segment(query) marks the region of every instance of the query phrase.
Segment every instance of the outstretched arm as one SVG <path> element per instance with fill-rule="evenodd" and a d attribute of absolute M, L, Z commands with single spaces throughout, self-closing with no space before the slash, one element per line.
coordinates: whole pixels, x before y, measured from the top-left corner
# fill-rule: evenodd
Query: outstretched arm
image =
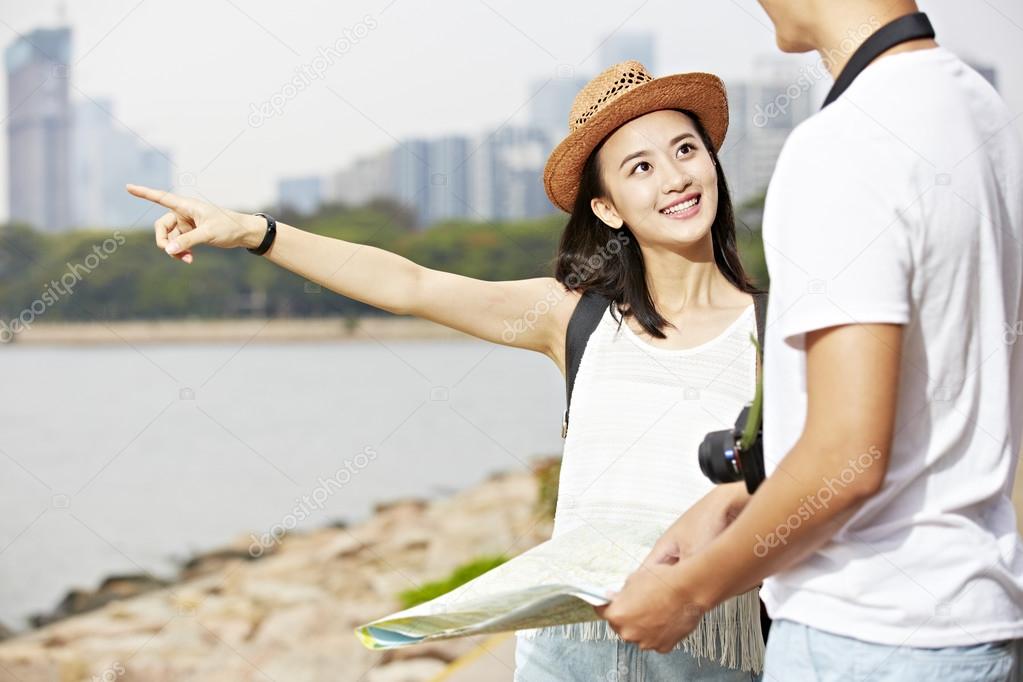
<path fill-rule="evenodd" d="M 426 268 L 384 249 L 323 236 L 278 222 L 276 240 L 264 257 L 282 267 L 339 294 L 392 313 L 414 315 L 496 343 L 529 349 L 551 355 L 557 339 L 555 315 L 543 314 L 566 297 L 566 290 L 551 277 L 492 282 Z M 178 196 L 165 191 L 129 184 L 126 189 L 132 194 L 170 209 L 154 223 L 156 244 L 173 257 L 191 264 L 196 246 L 206 244 L 222 248 L 257 247 L 266 232 L 265 218 L 232 211 L 197 199 Z"/>

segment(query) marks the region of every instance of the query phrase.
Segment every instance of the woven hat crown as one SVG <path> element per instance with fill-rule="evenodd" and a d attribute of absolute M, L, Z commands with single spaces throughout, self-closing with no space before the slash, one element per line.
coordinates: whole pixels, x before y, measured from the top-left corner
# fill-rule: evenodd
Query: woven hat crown
<path fill-rule="evenodd" d="M 573 132 L 585 124 L 592 117 L 611 103 L 622 94 L 635 86 L 654 79 L 640 62 L 633 60 L 617 63 L 592 79 L 576 96 L 569 114 L 569 131 Z"/>
<path fill-rule="evenodd" d="M 639 61 L 629 60 L 611 66 L 588 82 L 575 97 L 569 113 L 569 133 L 557 145 L 548 157 L 543 176 L 545 190 L 552 204 L 569 213 L 576 199 L 583 170 L 594 149 L 616 129 L 630 121 L 652 112 L 662 110 L 681 110 L 692 116 L 702 125 L 715 149 L 720 149 L 728 124 L 728 106 L 723 82 L 716 75 L 700 72 L 684 73 L 654 78 Z"/>

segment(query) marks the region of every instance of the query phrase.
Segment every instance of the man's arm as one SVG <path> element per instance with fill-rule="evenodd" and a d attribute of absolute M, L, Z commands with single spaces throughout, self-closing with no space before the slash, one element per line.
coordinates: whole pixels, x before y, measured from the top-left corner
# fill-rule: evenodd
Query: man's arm
<path fill-rule="evenodd" d="M 750 589 L 767 576 L 790 567 L 827 542 L 861 505 L 882 487 L 894 430 L 903 326 L 888 324 L 855 324 L 817 330 L 806 334 L 807 390 L 807 416 L 800 439 L 728 528 L 699 553 L 672 565 L 645 565 L 635 573 L 610 605 L 601 611 L 625 640 L 636 642 L 643 648 L 666 651 L 695 628 L 703 613 L 730 597 Z"/>

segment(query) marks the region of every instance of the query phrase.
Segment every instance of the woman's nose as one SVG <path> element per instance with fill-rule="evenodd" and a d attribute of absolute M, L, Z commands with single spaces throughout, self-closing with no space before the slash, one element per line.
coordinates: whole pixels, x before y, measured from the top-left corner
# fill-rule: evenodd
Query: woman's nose
<path fill-rule="evenodd" d="M 663 193 L 670 193 L 674 191 L 680 191 L 694 182 L 690 175 L 678 169 L 673 169 L 670 174 L 666 179 L 663 188 Z"/>

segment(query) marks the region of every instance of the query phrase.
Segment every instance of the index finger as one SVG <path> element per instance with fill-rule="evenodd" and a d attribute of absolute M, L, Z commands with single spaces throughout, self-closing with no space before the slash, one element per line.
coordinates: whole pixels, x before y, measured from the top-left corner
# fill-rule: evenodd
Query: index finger
<path fill-rule="evenodd" d="M 154 189 L 144 186 L 127 183 L 126 186 L 127 191 L 132 194 L 160 205 L 177 212 L 187 214 L 186 202 L 184 198 L 178 196 L 167 191 Z"/>

